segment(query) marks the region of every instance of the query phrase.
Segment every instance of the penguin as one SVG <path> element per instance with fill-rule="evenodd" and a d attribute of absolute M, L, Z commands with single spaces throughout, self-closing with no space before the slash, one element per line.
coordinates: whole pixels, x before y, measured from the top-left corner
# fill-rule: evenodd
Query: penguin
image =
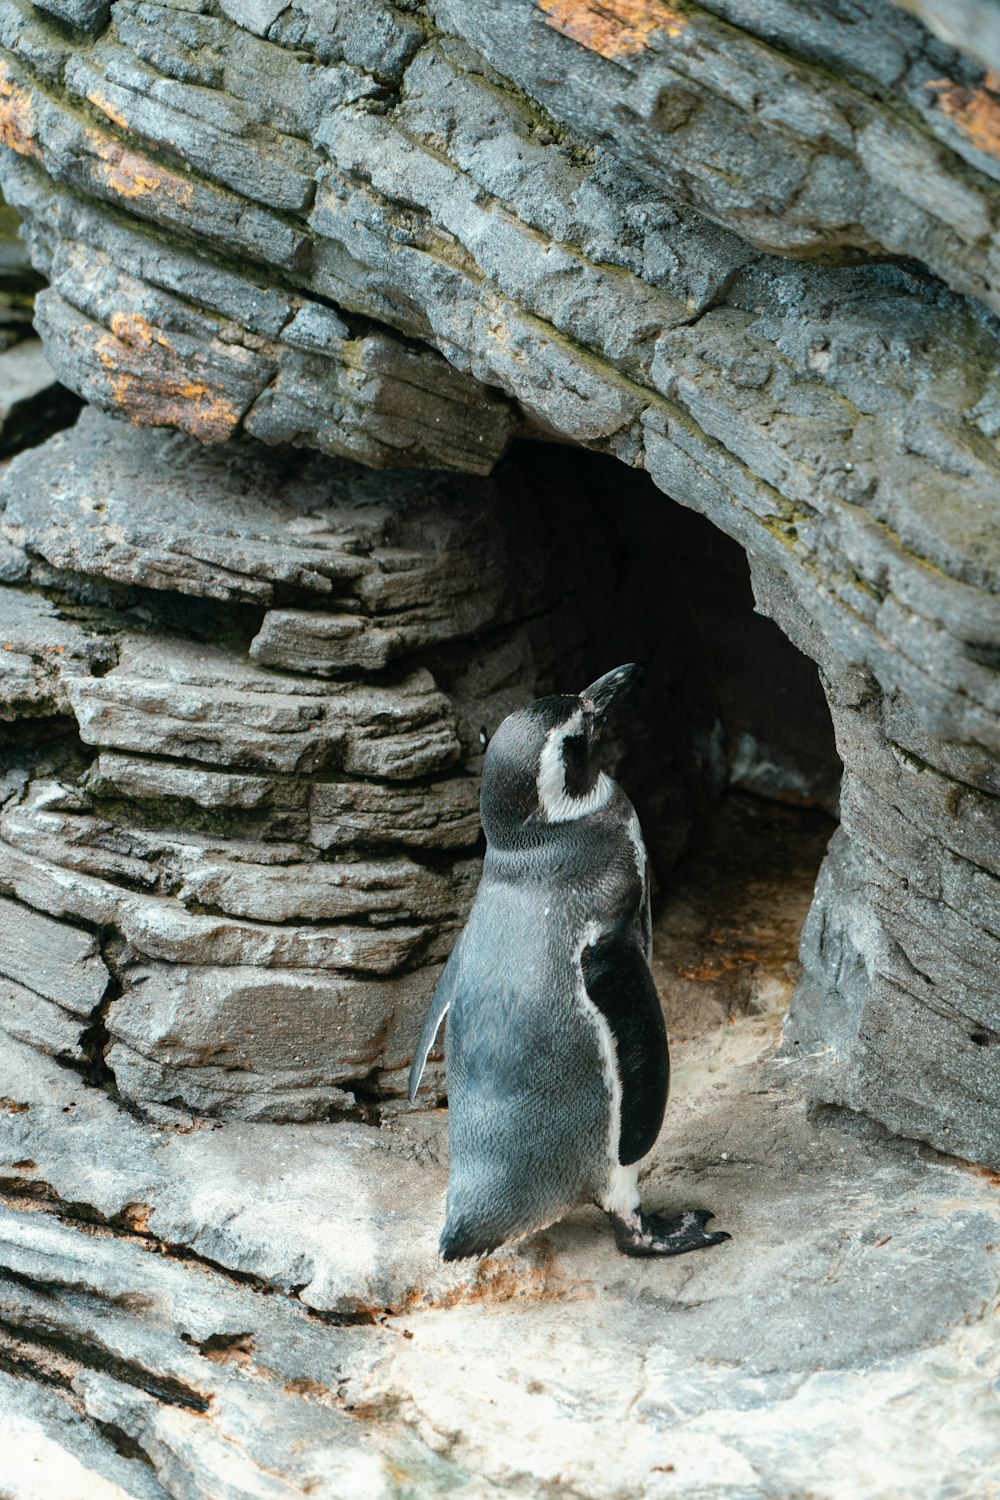
<path fill-rule="evenodd" d="M 623 790 L 600 767 L 601 734 L 609 711 L 631 687 L 640 669 L 629 663 L 607 673 L 578 695 L 545 696 L 506 717 L 485 750 L 480 806 L 487 851 L 474 906 L 436 987 L 408 1078 L 412 1103 L 440 1025 L 448 1017 L 445 1043 L 451 1166 L 440 1252 L 445 1261 L 480 1256 L 550 1225 L 581 1203 L 595 1202 L 609 1215 L 618 1250 L 633 1256 L 675 1255 L 718 1244 L 731 1236 L 705 1227 L 712 1214 L 696 1209 L 669 1219 L 640 1210 L 639 1166 L 657 1141 L 668 1097 L 669 1057 L 665 1023 L 651 971 L 650 870 L 638 818 Z"/>

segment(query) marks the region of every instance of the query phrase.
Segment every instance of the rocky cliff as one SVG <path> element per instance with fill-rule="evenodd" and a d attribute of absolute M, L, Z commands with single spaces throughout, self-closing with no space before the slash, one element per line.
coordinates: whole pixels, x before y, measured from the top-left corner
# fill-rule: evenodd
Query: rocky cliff
<path fill-rule="evenodd" d="M 991 238 L 1000 200 L 1000 105 L 987 64 L 955 20 L 947 40 L 890 6 L 772 6 L 765 25 L 737 2 L 674 10 L 662 3 L 242 6 L 4 2 L 2 26 L 4 190 L 25 218 L 34 265 L 48 278 L 35 318 L 60 379 L 104 411 L 234 449 L 231 463 L 91 424 L 15 468 L 5 492 L 12 713 L 71 715 L 95 757 L 87 781 L 109 799 L 167 799 L 206 822 L 224 808 L 289 841 L 275 865 L 248 846 L 140 840 L 117 863 L 78 852 L 100 836 L 49 782 L 18 795 L 5 824 L 8 899 L 116 933 L 145 963 L 142 1006 L 113 1000 L 117 1055 L 139 1098 L 163 1093 L 152 1057 L 170 1030 L 194 955 L 238 973 L 238 1005 L 273 1007 L 268 970 L 287 960 L 302 985 L 326 962 L 351 972 L 372 1032 L 365 1063 L 399 1070 L 427 984 L 396 1009 L 394 972 L 442 956 L 475 874 L 394 872 L 395 908 L 376 869 L 317 889 L 293 875 L 307 824 L 316 849 L 366 848 L 378 824 L 398 860 L 475 841 L 475 782 L 456 772 L 488 710 L 470 703 L 456 719 L 431 671 L 404 672 L 412 653 L 542 609 L 561 585 L 512 581 L 523 526 L 474 489 L 401 479 L 381 484 L 308 466 L 284 477 L 247 439 L 306 447 L 371 466 L 490 471 L 514 434 L 557 437 L 613 456 L 737 540 L 751 558 L 759 604 L 821 666 L 846 774 L 842 836 L 830 855 L 805 950 L 808 974 L 795 1014 L 796 1037 L 824 1054 L 814 1088 L 940 1146 L 996 1163 L 997 911 L 998 376 Z M 85 596 L 103 624 L 73 622 L 52 605 Z M 125 903 L 86 885 L 110 877 L 140 887 Z M 152 591 L 138 635 L 122 590 Z M 198 629 L 170 603 L 178 595 L 203 601 Z M 214 600 L 247 606 L 241 626 L 212 612 Z M 244 859 L 258 860 L 256 896 L 240 888 Z M 291 1065 L 280 1047 L 252 1069 L 257 1074 Z M 343 921 L 329 948 L 314 924 Z M 281 934 L 245 925 L 280 915 Z M 167 932 L 177 899 L 189 914 Z"/>

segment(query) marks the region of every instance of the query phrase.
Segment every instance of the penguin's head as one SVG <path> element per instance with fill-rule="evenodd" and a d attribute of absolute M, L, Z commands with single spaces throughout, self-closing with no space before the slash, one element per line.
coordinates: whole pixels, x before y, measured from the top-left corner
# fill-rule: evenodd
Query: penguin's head
<path fill-rule="evenodd" d="M 481 812 L 484 829 L 490 843 L 505 843 L 523 826 L 535 830 L 548 825 L 566 823 L 598 810 L 612 796 L 613 784 L 600 768 L 600 736 L 609 710 L 635 682 L 641 668 L 625 663 L 604 675 L 579 694 L 544 697 L 509 715 L 500 725 L 487 746 L 482 778 Z"/>

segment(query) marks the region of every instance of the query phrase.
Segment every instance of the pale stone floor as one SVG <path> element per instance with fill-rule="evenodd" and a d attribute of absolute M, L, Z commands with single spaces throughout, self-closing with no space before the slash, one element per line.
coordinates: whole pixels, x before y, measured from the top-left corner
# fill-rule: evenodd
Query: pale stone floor
<path fill-rule="evenodd" d="M 658 964 L 670 1014 L 691 985 L 708 986 L 674 1044 L 674 1085 L 667 1123 L 643 1194 L 653 1208 L 710 1207 L 734 1239 L 714 1250 L 662 1262 L 619 1257 L 600 1213 L 591 1209 L 477 1266 L 443 1267 L 434 1256 L 447 1168 L 444 1112 L 390 1113 L 379 1128 L 353 1123 L 294 1126 L 141 1123 L 61 1067 L 12 1042 L 0 1046 L 0 1172 L 7 1189 L 0 1215 L 0 1454 L 0 1497 L 37 1500 L 284 1497 L 560 1496 L 798 1500 L 989 1500 L 1000 1495 L 1000 1186 L 996 1176 L 895 1140 L 853 1114 L 807 1111 L 794 1067 L 772 1057 L 794 968 L 795 902 L 767 936 L 768 886 L 735 870 L 722 924 L 692 910 L 697 871 L 666 906 Z"/>

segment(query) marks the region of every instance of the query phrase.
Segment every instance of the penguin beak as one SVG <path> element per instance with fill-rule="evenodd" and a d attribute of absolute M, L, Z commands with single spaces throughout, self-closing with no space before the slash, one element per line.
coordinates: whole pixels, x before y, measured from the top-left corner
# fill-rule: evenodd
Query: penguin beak
<path fill-rule="evenodd" d="M 592 716 L 598 728 L 611 708 L 631 688 L 642 669 L 636 664 L 624 664 L 614 669 L 598 679 L 581 693 L 580 697 L 585 713 Z"/>

